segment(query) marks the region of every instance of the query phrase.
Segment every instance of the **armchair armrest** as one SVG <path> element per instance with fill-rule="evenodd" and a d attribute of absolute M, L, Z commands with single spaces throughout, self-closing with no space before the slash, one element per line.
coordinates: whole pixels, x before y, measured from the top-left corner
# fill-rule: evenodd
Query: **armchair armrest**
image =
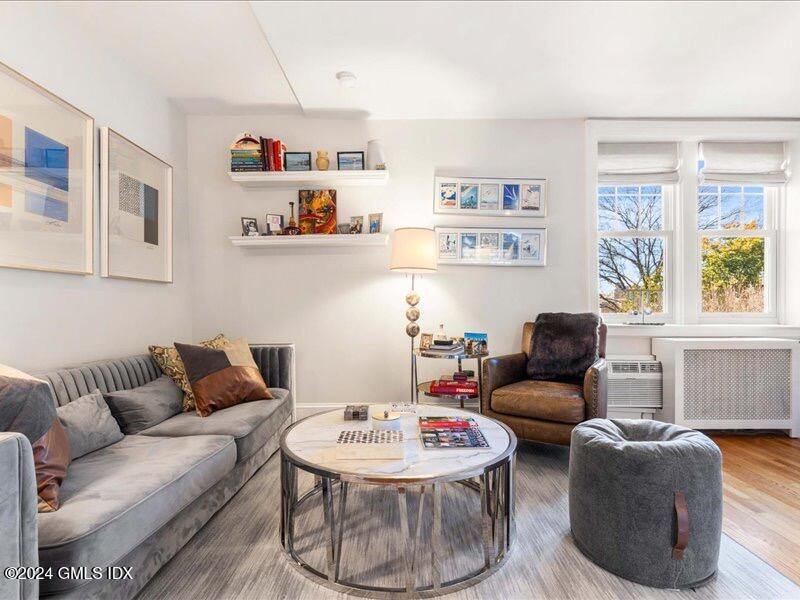
<path fill-rule="evenodd" d="M 607 383 L 608 377 L 606 360 L 600 357 L 587 371 L 584 378 L 583 394 L 586 405 L 586 419 L 599 418 L 606 418 L 607 414 Z"/>
<path fill-rule="evenodd" d="M 21 433 L 0 433 L 0 564 L 3 568 L 10 567 L 38 567 L 37 487 L 32 450 L 28 439 Z M 16 600 L 32 600 L 38 598 L 39 587 L 37 579 L 8 579 L 0 572 L 0 598 L 8 598 Z"/>
<path fill-rule="evenodd" d="M 492 393 L 495 389 L 523 380 L 527 377 L 526 369 L 528 360 L 527 355 L 519 353 L 489 358 L 483 361 L 482 370 L 482 382 L 480 403 L 482 412 L 490 411 L 490 402 Z"/>

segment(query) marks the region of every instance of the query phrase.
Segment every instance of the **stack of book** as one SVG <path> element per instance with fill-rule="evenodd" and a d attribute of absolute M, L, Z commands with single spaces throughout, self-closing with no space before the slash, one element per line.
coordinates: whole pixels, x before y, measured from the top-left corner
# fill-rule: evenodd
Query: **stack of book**
<path fill-rule="evenodd" d="M 423 350 L 426 354 L 443 354 L 441 355 L 459 354 L 464 352 L 464 347 L 463 343 L 453 340 L 444 341 L 434 340 L 430 347 Z"/>
<path fill-rule="evenodd" d="M 284 171 L 284 154 L 286 150 L 286 146 L 278 139 L 260 137 L 260 142 L 263 159 L 263 166 L 262 170 L 267 171 Z"/>
<path fill-rule="evenodd" d="M 440 417 L 419 417 L 419 423 L 421 438 L 425 449 L 452 448 L 491 448 L 474 418 L 455 416 L 442 416 Z"/>
<path fill-rule="evenodd" d="M 477 381 L 456 379 L 442 379 L 432 381 L 430 387 L 430 392 L 434 394 L 463 395 L 478 395 L 478 386 Z"/>
<path fill-rule="evenodd" d="M 231 172 L 240 172 L 259 171 L 263 170 L 263 159 L 261 146 L 258 140 L 248 134 L 244 134 L 230 147 L 231 157 Z"/>

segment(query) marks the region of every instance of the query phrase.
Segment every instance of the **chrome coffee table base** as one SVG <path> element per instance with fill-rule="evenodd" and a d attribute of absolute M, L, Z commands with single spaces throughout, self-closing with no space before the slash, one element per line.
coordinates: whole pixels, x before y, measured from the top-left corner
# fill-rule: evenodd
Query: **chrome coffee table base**
<path fill-rule="evenodd" d="M 354 595 L 385 598 L 406 597 L 432 597 L 469 587 L 486 578 L 502 566 L 514 542 L 514 457 L 513 453 L 475 477 L 459 481 L 426 482 L 422 484 L 372 481 L 349 481 L 336 474 L 295 464 L 287 454 L 281 452 L 281 544 L 291 563 L 310 579 L 329 588 Z M 403 566 L 404 587 L 388 587 L 372 586 L 341 578 L 342 548 L 347 518 L 347 498 L 350 485 L 388 485 L 396 490 L 400 519 L 402 554 L 397 559 Z M 442 582 L 442 488 L 447 483 L 458 483 L 480 494 L 480 516 L 483 560 L 481 568 Z M 326 563 L 323 572 L 308 564 L 295 550 L 295 514 L 300 505 L 321 498 L 326 550 Z M 313 474 L 315 479 L 314 488 L 298 497 L 298 468 Z M 425 510 L 432 511 L 432 528 L 429 547 L 422 547 L 420 531 Z M 427 561 L 431 564 L 432 580 L 417 584 L 420 564 Z M 411 508 L 410 497 L 413 493 L 419 497 L 416 524 L 412 532 L 409 516 Z M 338 486 L 338 509 L 334 509 L 334 490 Z"/>

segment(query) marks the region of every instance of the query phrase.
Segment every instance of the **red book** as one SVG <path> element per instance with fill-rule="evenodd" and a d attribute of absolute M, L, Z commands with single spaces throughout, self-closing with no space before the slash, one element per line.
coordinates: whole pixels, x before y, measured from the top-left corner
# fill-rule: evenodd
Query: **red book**
<path fill-rule="evenodd" d="M 279 139 L 273 140 L 273 152 L 275 167 L 275 171 L 284 171 L 283 159 L 283 155 L 285 147 Z"/>
<path fill-rule="evenodd" d="M 472 385 L 456 384 L 452 382 L 433 382 L 430 387 L 430 391 L 433 393 L 446 394 L 459 394 L 476 395 L 478 391 L 477 385 Z"/>
<path fill-rule="evenodd" d="M 273 171 L 275 170 L 274 162 L 273 157 L 273 139 L 267 138 L 265 141 L 267 156 L 267 160 L 268 170 Z"/>

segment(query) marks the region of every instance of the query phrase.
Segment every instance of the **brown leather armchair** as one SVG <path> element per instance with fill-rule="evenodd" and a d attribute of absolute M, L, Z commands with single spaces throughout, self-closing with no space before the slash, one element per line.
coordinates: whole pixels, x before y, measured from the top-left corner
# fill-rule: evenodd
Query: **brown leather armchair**
<path fill-rule="evenodd" d="M 519 438 L 541 442 L 569 445 L 572 429 L 580 422 L 594 418 L 605 418 L 607 413 L 607 373 L 605 357 L 607 326 L 601 323 L 599 331 L 599 358 L 587 371 L 583 380 L 533 380 L 528 377 L 526 369 L 530 355 L 535 324 L 527 321 L 523 327 L 522 352 L 488 359 L 483 362 L 483 377 L 480 402 L 482 414 L 498 420 L 509 426 Z"/>

